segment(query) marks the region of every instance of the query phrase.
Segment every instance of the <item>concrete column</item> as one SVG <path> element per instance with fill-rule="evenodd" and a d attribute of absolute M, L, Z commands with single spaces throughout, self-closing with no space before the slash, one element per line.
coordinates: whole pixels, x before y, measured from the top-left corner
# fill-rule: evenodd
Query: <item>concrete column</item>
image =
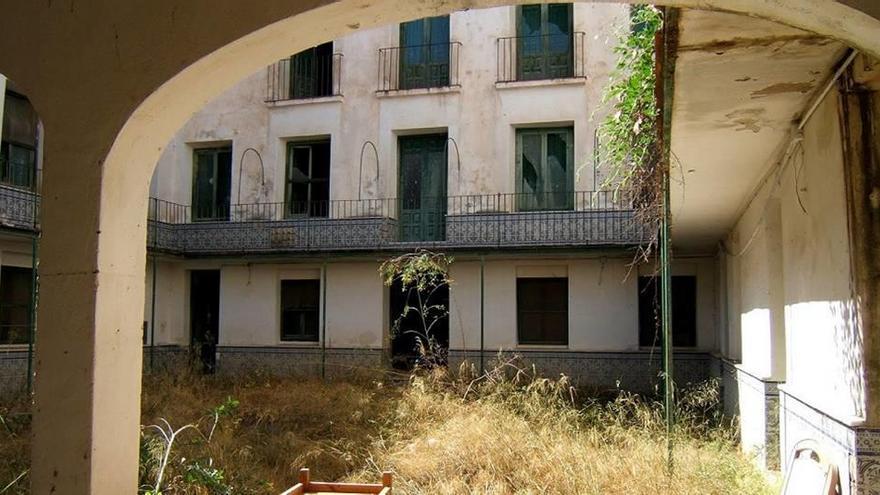
<path fill-rule="evenodd" d="M 50 118 L 46 120 L 46 167 L 43 186 L 39 324 L 36 348 L 36 377 L 31 478 L 33 493 L 96 494 L 136 493 L 140 390 L 142 362 L 141 327 L 144 295 L 146 183 L 135 186 L 122 183 L 121 167 L 108 167 L 105 156 L 116 133 L 95 131 L 90 137 L 72 118 L 60 123 Z M 131 198 L 133 190 L 142 190 L 144 198 Z"/>

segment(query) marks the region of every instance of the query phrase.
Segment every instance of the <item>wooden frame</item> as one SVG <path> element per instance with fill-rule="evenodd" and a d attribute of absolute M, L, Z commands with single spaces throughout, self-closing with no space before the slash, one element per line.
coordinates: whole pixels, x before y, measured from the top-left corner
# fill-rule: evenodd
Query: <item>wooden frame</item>
<path fill-rule="evenodd" d="M 315 493 L 342 493 L 364 495 L 369 495 L 373 494 L 382 495 L 391 495 L 392 491 L 392 473 L 387 471 L 382 473 L 382 481 L 380 484 L 352 483 L 312 482 L 310 476 L 310 472 L 308 468 L 300 469 L 299 476 L 299 483 L 285 491 L 280 495 L 303 495 Z"/>

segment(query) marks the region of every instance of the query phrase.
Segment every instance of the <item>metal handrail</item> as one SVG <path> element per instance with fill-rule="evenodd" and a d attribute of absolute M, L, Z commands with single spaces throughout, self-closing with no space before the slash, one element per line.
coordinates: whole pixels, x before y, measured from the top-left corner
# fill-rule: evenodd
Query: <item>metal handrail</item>
<path fill-rule="evenodd" d="M 462 43 L 455 41 L 444 43 L 439 43 L 397 46 L 380 48 L 378 52 L 378 79 L 377 88 L 378 92 L 385 92 L 412 89 L 420 89 L 446 87 L 456 87 L 460 85 L 459 75 L 460 71 L 460 52 Z M 422 51 L 428 53 L 437 50 L 445 50 L 446 59 L 439 61 L 425 60 L 421 62 L 405 63 L 405 55 L 411 51 Z"/>
<path fill-rule="evenodd" d="M 569 78 L 586 78 L 585 65 L 585 32 L 574 32 L 570 34 L 556 34 L 501 37 L 496 39 L 496 82 L 500 83 L 533 80 Z M 567 44 L 567 49 L 558 51 L 544 51 L 525 56 L 520 53 L 531 45 L 540 44 L 542 49 L 550 42 L 561 41 Z"/>

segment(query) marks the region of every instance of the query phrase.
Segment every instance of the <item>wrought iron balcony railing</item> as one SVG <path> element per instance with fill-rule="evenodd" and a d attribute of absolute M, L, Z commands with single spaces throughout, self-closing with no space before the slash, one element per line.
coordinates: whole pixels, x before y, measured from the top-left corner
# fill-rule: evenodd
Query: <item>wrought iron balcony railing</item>
<path fill-rule="evenodd" d="M 327 56 L 317 56 L 306 59 L 294 57 L 283 59 L 271 65 L 267 69 L 266 96 L 265 101 L 269 103 L 291 100 L 336 96 L 342 96 L 341 87 L 342 53 L 334 53 Z"/>
<path fill-rule="evenodd" d="M 153 249 L 186 255 L 290 252 L 401 250 L 425 247 L 451 249 L 637 245 L 649 238 L 649 227 L 642 223 L 632 206 L 633 196 L 627 192 L 581 191 L 564 193 L 469 195 L 440 198 L 341 200 L 313 202 L 307 205 L 278 203 L 230 205 L 228 220 L 193 221 L 191 206 L 151 199 L 149 214 L 148 246 Z"/>
<path fill-rule="evenodd" d="M 417 45 L 383 48 L 379 49 L 378 92 L 384 92 L 402 90 L 447 87 L 459 86 L 459 59 L 461 47 L 461 43 L 457 42 Z"/>
<path fill-rule="evenodd" d="M 6 185 L 0 185 L 0 228 L 8 228 L 31 231 L 37 231 L 39 227 L 39 218 L 40 198 L 39 194 L 29 190 L 14 187 Z"/>
<path fill-rule="evenodd" d="M 499 38 L 496 45 L 497 57 L 497 82 L 507 82 L 585 77 L 585 32 L 575 32 L 571 34 L 537 35 Z"/>

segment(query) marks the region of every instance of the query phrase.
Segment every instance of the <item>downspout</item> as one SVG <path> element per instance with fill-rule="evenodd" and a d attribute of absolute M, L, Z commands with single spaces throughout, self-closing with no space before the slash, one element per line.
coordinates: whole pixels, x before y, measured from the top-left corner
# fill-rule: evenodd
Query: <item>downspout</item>
<path fill-rule="evenodd" d="M 485 373 L 484 356 L 484 341 L 485 315 L 484 308 L 485 310 L 484 297 L 484 270 L 485 260 L 483 254 L 480 257 L 480 346 L 479 353 L 480 371 L 481 375 Z"/>
<path fill-rule="evenodd" d="M 327 278 L 327 262 L 325 258 L 323 264 L 321 274 L 321 288 L 322 292 L 321 305 L 321 372 L 322 380 L 326 380 L 326 322 L 327 316 L 326 312 Z"/>
<path fill-rule="evenodd" d="M 662 118 L 659 122 L 658 136 L 660 144 L 659 164 L 661 168 L 662 180 L 662 217 L 659 243 L 661 271 L 661 327 L 663 354 L 664 400 L 667 441 L 667 467 L 670 473 L 673 469 L 673 433 L 675 421 L 674 378 L 674 362 L 672 334 L 671 279 L 671 237 L 670 176 L 671 172 L 670 153 L 670 146 L 672 107 L 674 92 L 675 61 L 678 37 L 678 9 L 663 8 L 663 26 L 655 38 L 656 75 L 655 98 Z"/>
<path fill-rule="evenodd" d="M 37 289 L 38 280 L 37 271 L 37 262 L 38 238 L 39 234 L 36 223 L 36 213 L 35 211 L 34 226 L 34 233 L 31 237 L 31 245 L 32 257 L 31 264 L 32 274 L 31 287 L 29 336 L 28 343 L 27 378 L 27 390 L 29 396 L 33 393 L 33 361 L 36 323 Z"/>
<path fill-rule="evenodd" d="M 151 296 L 150 334 L 149 363 L 151 372 L 154 372 L 154 358 L 155 336 L 155 325 L 156 303 L 157 270 L 156 255 L 152 253 L 151 258 L 152 269 Z"/>

